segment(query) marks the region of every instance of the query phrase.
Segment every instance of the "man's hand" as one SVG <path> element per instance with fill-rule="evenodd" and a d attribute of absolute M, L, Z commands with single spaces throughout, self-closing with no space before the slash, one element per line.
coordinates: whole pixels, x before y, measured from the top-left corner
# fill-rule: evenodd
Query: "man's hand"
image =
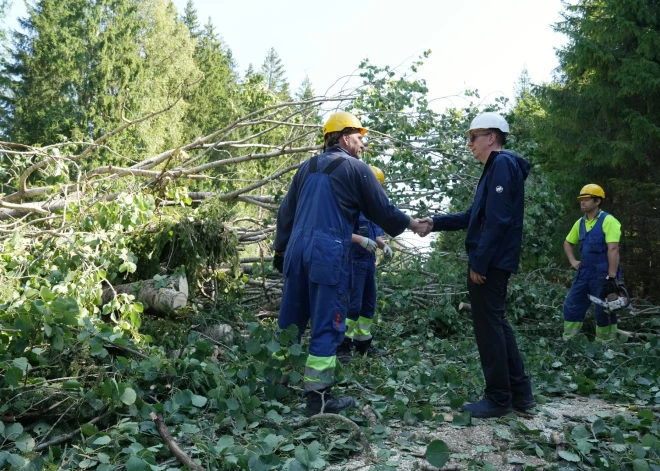
<path fill-rule="evenodd" d="M 479 285 L 483 284 L 486 280 L 486 276 L 479 274 L 475 272 L 470 268 L 469 273 L 470 278 L 473 283 Z"/>
<path fill-rule="evenodd" d="M 605 300 L 607 296 L 614 293 L 618 293 L 620 289 L 618 280 L 614 277 L 607 277 L 602 283 L 599 298 Z"/>
<path fill-rule="evenodd" d="M 393 256 L 393 252 L 389 245 L 385 244 L 382 250 L 385 257 L 390 258 Z"/>
<path fill-rule="evenodd" d="M 414 232 L 419 236 L 424 237 L 430 233 L 433 228 L 433 222 L 431 218 L 415 219 L 411 218 L 408 228 Z"/>
<path fill-rule="evenodd" d="M 283 252 L 282 254 L 276 253 L 273 259 L 273 268 L 278 271 L 278 272 L 283 273 L 284 256 Z"/>
<path fill-rule="evenodd" d="M 581 261 L 575 260 L 571 262 L 571 266 L 576 270 L 579 270 L 581 266 Z"/>
<path fill-rule="evenodd" d="M 376 242 L 373 240 L 366 237 L 362 237 L 360 244 L 366 250 L 371 253 L 375 253 L 378 247 Z"/>

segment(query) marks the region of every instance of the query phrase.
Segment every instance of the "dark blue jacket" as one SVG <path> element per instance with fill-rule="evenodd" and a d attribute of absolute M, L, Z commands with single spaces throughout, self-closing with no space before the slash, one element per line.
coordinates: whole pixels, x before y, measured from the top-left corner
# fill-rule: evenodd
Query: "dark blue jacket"
<path fill-rule="evenodd" d="M 505 150 L 492 152 L 487 161 L 478 184 L 473 204 L 466 212 L 433 217 L 434 223 L 433 231 L 446 231 L 467 229 L 465 245 L 469 258 L 470 269 L 479 274 L 486 276 L 490 267 L 513 273 L 517 272 L 520 259 L 524 210 L 524 182 L 529 173 L 530 166 L 527 161 L 511 151 Z"/>
<path fill-rule="evenodd" d="M 343 149 L 338 146 L 334 146 L 318 156 L 319 168 L 325 168 L 326 162 L 339 158 L 346 160 L 334 170 L 329 176 L 332 191 L 342 215 L 354 226 L 361 211 L 370 220 L 375 222 L 387 233 L 392 236 L 396 236 L 402 233 L 407 227 L 411 218 L 393 205 L 369 166 L 362 161 L 351 156 Z M 310 159 L 301 164 L 292 181 L 291 185 L 278 210 L 276 234 L 273 248 L 276 253 L 284 253 L 290 238 L 299 204 L 298 197 L 309 172 Z"/>

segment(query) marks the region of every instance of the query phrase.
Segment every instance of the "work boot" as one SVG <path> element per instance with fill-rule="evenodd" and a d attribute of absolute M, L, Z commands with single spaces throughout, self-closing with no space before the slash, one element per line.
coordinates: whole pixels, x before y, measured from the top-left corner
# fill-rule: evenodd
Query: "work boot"
<path fill-rule="evenodd" d="M 352 352 L 353 344 L 352 340 L 347 340 L 345 339 L 339 346 L 336 351 L 336 357 L 342 364 L 346 364 L 352 360 Z"/>
<path fill-rule="evenodd" d="M 323 390 L 306 392 L 306 405 L 305 414 L 308 416 L 312 416 L 321 413 L 322 407 L 324 413 L 338 413 L 343 410 L 354 407 L 357 403 L 353 397 L 336 397 L 331 394 L 330 393 L 331 388 L 325 388 L 325 395 Z M 325 401 L 325 407 L 322 406 Z"/>
<path fill-rule="evenodd" d="M 387 352 L 385 349 L 381 349 L 376 347 L 372 344 L 372 339 L 364 342 L 354 344 L 354 348 L 357 354 L 371 356 L 377 356 L 385 354 Z"/>
<path fill-rule="evenodd" d="M 529 396 L 519 397 L 514 397 L 512 401 L 512 405 L 515 410 L 522 412 L 526 412 L 530 410 L 536 408 L 537 404 L 533 396 Z"/>
<path fill-rule="evenodd" d="M 469 411 L 472 413 L 472 417 L 477 418 L 484 418 L 501 417 L 513 412 L 512 406 L 500 406 L 492 402 L 486 396 L 479 401 L 474 403 L 467 403 L 462 406 L 463 410 Z"/>

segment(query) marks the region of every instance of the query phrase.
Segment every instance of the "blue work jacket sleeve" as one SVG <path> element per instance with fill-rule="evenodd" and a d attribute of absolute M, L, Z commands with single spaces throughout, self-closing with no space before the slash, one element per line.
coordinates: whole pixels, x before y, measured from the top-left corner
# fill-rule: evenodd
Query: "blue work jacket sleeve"
<path fill-rule="evenodd" d="M 360 201 L 359 205 L 361 210 L 366 217 L 381 227 L 384 232 L 394 237 L 404 232 L 410 222 L 410 217 L 404 213 L 391 203 L 387 195 L 368 165 L 358 160 L 359 164 L 360 172 L 354 172 L 354 183 L 357 188 Z"/>
<path fill-rule="evenodd" d="M 469 261 L 472 271 L 486 276 L 490 262 L 497 250 L 507 229 L 514 221 L 513 193 L 516 189 L 513 179 L 514 175 L 510 162 L 506 159 L 496 159 L 487 177 L 486 185 L 485 206 L 483 210 L 482 231 L 477 248 L 471 253 Z"/>
<path fill-rule="evenodd" d="M 384 235 L 384 231 L 378 225 L 374 223 L 374 232 L 376 237 L 381 237 Z"/>
<path fill-rule="evenodd" d="M 306 167 L 301 166 L 293 178 L 288 192 L 283 199 L 279 208 L 277 215 L 275 240 L 273 244 L 273 249 L 275 253 L 282 254 L 285 252 L 293 227 L 294 219 L 296 211 L 299 189 L 302 179 L 306 173 Z"/>
<path fill-rule="evenodd" d="M 439 216 L 433 216 L 432 218 L 434 223 L 433 227 L 433 231 L 449 231 L 462 230 L 467 228 L 471 217 L 472 205 L 468 210 L 464 212 Z"/>
<path fill-rule="evenodd" d="M 368 165 L 358 159 L 350 158 L 335 171 L 331 175 L 331 182 L 335 196 L 338 200 L 340 207 L 345 208 L 345 213 L 350 219 L 351 208 L 357 207 L 364 215 L 368 219 L 380 226 L 384 232 L 394 237 L 404 232 L 410 222 L 410 217 L 404 213 L 391 203 L 384 190 Z"/>

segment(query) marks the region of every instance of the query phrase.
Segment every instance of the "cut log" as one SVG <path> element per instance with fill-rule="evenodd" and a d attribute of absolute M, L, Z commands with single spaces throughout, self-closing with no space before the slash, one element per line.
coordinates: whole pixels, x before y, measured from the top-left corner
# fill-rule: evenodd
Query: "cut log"
<path fill-rule="evenodd" d="M 173 277 L 166 280 L 167 285 L 163 287 L 163 282 L 151 279 L 127 284 L 113 286 L 113 288 L 106 288 L 103 293 L 102 298 L 102 304 L 106 304 L 112 300 L 116 294 L 127 294 L 134 295 L 136 299 L 159 313 L 168 314 L 172 314 L 186 306 L 189 293 L 187 279 L 182 276 L 178 277 Z"/>

